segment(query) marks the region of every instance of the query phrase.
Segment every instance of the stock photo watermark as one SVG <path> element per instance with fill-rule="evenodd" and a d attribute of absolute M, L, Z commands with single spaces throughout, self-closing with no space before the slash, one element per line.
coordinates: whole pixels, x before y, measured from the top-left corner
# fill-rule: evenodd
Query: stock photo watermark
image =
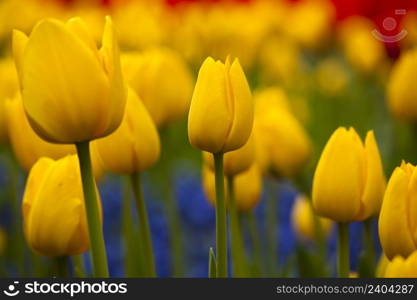
<path fill-rule="evenodd" d="M 373 36 L 377 39 L 385 43 L 395 43 L 405 38 L 408 34 L 407 30 L 403 29 L 402 29 L 397 33 L 393 35 L 389 35 L 381 33 L 378 29 L 374 29 L 372 32 Z M 397 20 L 393 17 L 386 17 L 382 22 L 382 28 L 388 32 L 394 32 L 397 28 L 399 26 Z M 395 15 L 399 16 L 403 16 L 407 13 L 405 9 L 396 9 L 395 11 Z"/>

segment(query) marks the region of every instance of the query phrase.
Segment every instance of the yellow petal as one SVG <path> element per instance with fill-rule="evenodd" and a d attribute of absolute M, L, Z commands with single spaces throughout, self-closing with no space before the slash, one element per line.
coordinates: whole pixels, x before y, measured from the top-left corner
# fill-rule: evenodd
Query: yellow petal
<path fill-rule="evenodd" d="M 109 83 L 100 62 L 91 49 L 72 32 L 67 29 L 64 24 L 58 21 L 49 19 L 40 22 L 33 30 L 24 52 L 23 61 L 24 68 L 23 83 L 23 102 L 30 121 L 36 132 L 46 140 L 59 143 L 73 143 L 92 139 L 104 134 L 104 132 L 99 132 L 103 126 L 103 112 L 108 111 L 109 93 Z"/>
<path fill-rule="evenodd" d="M 28 41 L 28 37 L 22 32 L 18 30 L 13 30 L 12 43 L 12 50 L 15 63 L 17 72 L 19 76 L 20 86 L 22 89 L 23 67 L 23 54 Z"/>
<path fill-rule="evenodd" d="M 262 180 L 260 170 L 256 164 L 252 164 L 252 166 L 246 171 L 235 176 L 233 183 L 235 195 L 235 199 L 236 207 L 239 211 L 249 211 L 255 208 L 260 201 L 262 186 Z"/>
<path fill-rule="evenodd" d="M 213 153 L 222 152 L 233 120 L 233 116 L 228 103 L 226 85 L 226 77 L 224 65 L 219 62 L 215 62 L 210 56 L 204 62 L 200 69 L 194 91 L 189 114 L 188 125 L 188 134 L 191 145 L 195 148 Z"/>
<path fill-rule="evenodd" d="M 365 141 L 366 170 L 366 181 L 364 193 L 361 202 L 361 210 L 356 220 L 361 221 L 378 214 L 381 206 L 386 184 L 385 177 L 383 171 L 381 160 L 377 144 L 376 143 L 373 131 L 368 131 Z"/>
<path fill-rule="evenodd" d="M 326 145 L 322 153 L 315 172 L 313 184 L 313 204 L 316 212 L 320 215 L 336 221 L 343 222 L 352 221 L 358 214 L 360 207 L 360 201 L 362 194 L 363 178 L 364 152 L 363 147 L 356 133 L 352 130 L 348 131 L 344 128 L 340 126 L 333 134 Z"/>
<path fill-rule="evenodd" d="M 396 256 L 393 260 L 388 263 L 385 272 L 385 276 L 383 277 L 390 278 L 403 277 L 404 270 L 405 266 L 405 262 L 403 258 L 399 256 Z"/>
<path fill-rule="evenodd" d="M 406 257 L 417 247 L 413 242 L 412 235 L 410 231 L 407 215 L 408 215 L 408 207 L 407 203 L 409 182 L 411 176 L 406 173 L 403 169 L 397 167 L 394 171 L 387 185 L 379 217 L 379 234 L 382 247 L 388 259 L 392 259 L 394 256 L 399 255 Z"/>
<path fill-rule="evenodd" d="M 253 124 L 253 102 L 250 89 L 244 73 L 237 58 L 230 67 L 229 76 L 232 101 L 233 121 L 225 144 L 223 148 L 223 152 L 235 150 L 243 146 L 247 141 L 251 133 Z"/>

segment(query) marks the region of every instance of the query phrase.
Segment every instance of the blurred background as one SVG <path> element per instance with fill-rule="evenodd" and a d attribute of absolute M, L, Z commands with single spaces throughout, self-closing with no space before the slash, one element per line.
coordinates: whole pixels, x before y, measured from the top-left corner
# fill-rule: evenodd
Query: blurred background
<path fill-rule="evenodd" d="M 291 113 L 307 132 L 312 144 L 310 159 L 297 174 L 286 179 L 265 178 L 261 201 L 254 209 L 260 248 L 266 258 L 268 236 L 272 232 L 278 240 L 275 254 L 279 267 L 279 276 L 314 276 L 322 274 L 331 275 L 334 269 L 336 240 L 334 231 L 330 231 L 326 243 L 327 273 L 320 273 L 314 262 L 315 245 L 296 231 L 291 216 L 297 194 L 310 195 L 312 176 L 320 154 L 331 133 L 339 126 L 353 126 L 363 138 L 368 130 L 373 129 L 380 149 L 386 177 L 403 159 L 416 164 L 415 146 L 417 142 L 416 129 L 413 124 L 392 116 L 386 100 L 387 83 L 393 66 L 400 56 L 417 43 L 417 1 L 361 0 L 275 0 L 206 0 L 113 0 L 91 1 L 61 0 L 0 0 L 0 136 L 2 143 L 0 190 L 0 272 L 5 276 L 29 276 L 47 264 L 47 259 L 37 257 L 28 249 L 21 234 L 20 203 L 27 174 L 11 161 L 7 129 L 2 102 L 17 91 L 17 79 L 11 57 L 11 30 L 16 29 L 29 33 L 38 20 L 49 16 L 65 20 L 73 16 L 83 17 L 99 44 L 105 15 L 112 15 L 117 30 L 120 46 L 123 52 L 149 53 L 158 49 L 169 49 L 185 63 L 194 81 L 201 64 L 207 56 L 223 60 L 229 55 L 239 58 L 255 95 L 272 86 L 283 92 Z M 191 148 L 187 136 L 186 114 L 179 120 L 158 124 L 163 149 L 160 163 L 144 175 L 145 197 L 148 207 L 158 275 L 164 277 L 174 276 L 206 277 L 208 273 L 208 248 L 215 245 L 215 214 L 213 206 L 206 199 L 201 178 L 201 153 Z M 126 276 L 129 265 L 125 258 L 125 243 L 122 237 L 127 230 L 124 215 L 135 208 L 123 207 L 121 199 L 125 188 L 120 178 L 108 173 L 99 185 L 103 205 L 105 238 L 111 276 Z M 351 226 L 351 270 L 360 271 L 363 248 L 363 224 L 354 222 Z M 277 203 L 274 213 L 279 218 L 275 230 L 266 222 L 268 210 L 264 206 L 267 192 Z M 175 94 L 176 73 L 163 64 L 161 73 L 173 82 L 153 86 Z M 253 253 L 250 227 L 245 219 L 242 224 L 244 240 L 248 253 Z M 376 252 L 380 253 L 375 220 L 371 224 Z M 174 246 L 180 254 L 176 266 L 173 259 Z M 261 262 L 262 268 L 267 268 L 267 260 Z M 13 195 L 15 187 L 19 192 L 18 196 Z"/>

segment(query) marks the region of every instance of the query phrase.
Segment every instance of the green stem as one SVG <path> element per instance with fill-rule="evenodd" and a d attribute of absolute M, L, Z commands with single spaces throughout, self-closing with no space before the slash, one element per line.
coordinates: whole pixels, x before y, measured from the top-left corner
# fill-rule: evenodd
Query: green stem
<path fill-rule="evenodd" d="M 74 272 L 74 276 L 77 278 L 85 278 L 86 276 L 84 264 L 83 259 L 83 255 L 81 254 L 76 255 L 72 256 L 72 260 Z"/>
<path fill-rule="evenodd" d="M 223 160 L 223 153 L 213 153 L 214 158 L 215 168 L 215 178 L 216 200 L 216 249 L 217 253 L 216 257 L 217 267 L 217 277 L 223 278 L 228 276 L 227 267 L 227 235 L 226 212 L 226 208 L 224 198 L 225 195 L 224 190 Z"/>
<path fill-rule="evenodd" d="M 259 277 L 262 273 L 262 262 L 261 245 L 258 228 L 254 213 L 255 212 L 251 211 L 246 214 L 246 215 L 249 227 L 249 231 L 251 239 L 253 252 L 254 270 L 254 276 Z"/>
<path fill-rule="evenodd" d="M 62 256 L 64 257 L 59 257 L 55 258 L 56 268 L 56 277 L 61 278 L 67 278 L 68 276 L 68 257 L 66 256 Z"/>
<path fill-rule="evenodd" d="M 97 196 L 90 155 L 89 141 L 76 144 L 80 167 L 83 190 L 85 202 L 90 243 L 92 260 L 93 272 L 93 277 L 102 277 L 104 278 L 109 276 L 107 263 L 107 259 L 101 222 L 100 217 L 99 205 Z"/>
<path fill-rule="evenodd" d="M 136 202 L 139 220 L 139 232 L 140 240 L 143 245 L 143 255 L 146 272 L 146 277 L 156 277 L 155 265 L 154 260 L 152 244 L 149 224 L 148 220 L 148 216 L 145 201 L 144 201 L 139 180 L 140 180 L 140 173 L 135 173 L 130 176 L 131 181 L 131 185 Z"/>
<path fill-rule="evenodd" d="M 370 270 L 371 272 L 370 276 L 373 277 L 375 276 L 375 265 L 376 261 L 375 256 L 375 249 L 372 236 L 372 219 L 370 218 L 364 221 L 365 238 L 366 252 L 366 257 L 370 264 Z"/>
<path fill-rule="evenodd" d="M 230 237 L 231 243 L 230 247 L 231 251 L 233 277 L 248 277 L 247 270 L 248 272 L 247 261 L 245 255 L 245 251 L 242 239 L 242 233 L 241 235 L 239 216 L 236 206 L 235 195 L 234 190 L 233 177 L 227 177 L 228 195 L 228 204 L 230 215 Z"/>
<path fill-rule="evenodd" d="M 129 182 L 130 177 L 121 179 L 128 179 L 122 181 L 122 235 L 125 255 L 124 259 L 125 269 L 125 273 L 127 277 L 144 277 L 144 263 L 141 258 L 143 257 L 140 246 L 142 246 L 136 231 L 135 230 L 134 223 L 131 208 L 131 198 Z"/>
<path fill-rule="evenodd" d="M 349 254 L 349 224 L 340 222 L 338 224 L 338 266 L 337 264 L 338 270 L 338 277 L 343 278 L 345 278 L 349 276 L 350 269 Z"/>
<path fill-rule="evenodd" d="M 278 204 L 277 193 L 274 182 L 268 182 L 268 194 L 266 198 L 266 207 L 265 205 L 266 213 L 267 236 L 268 266 L 268 272 L 270 276 L 277 276 L 278 260 L 278 236 L 277 231 L 278 231 L 277 208 Z"/>

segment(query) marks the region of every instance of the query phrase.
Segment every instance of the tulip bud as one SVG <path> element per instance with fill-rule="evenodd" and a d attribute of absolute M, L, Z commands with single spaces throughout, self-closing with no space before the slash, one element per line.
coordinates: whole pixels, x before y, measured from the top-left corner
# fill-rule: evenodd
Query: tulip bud
<path fill-rule="evenodd" d="M 254 129 L 256 152 L 256 158 L 263 172 L 272 171 L 280 176 L 290 177 L 294 175 L 305 163 L 310 156 L 311 148 L 310 140 L 304 129 L 291 112 L 285 95 L 281 89 L 270 88 L 256 94 L 255 99 L 256 114 L 255 115 Z"/>
<path fill-rule="evenodd" d="M 389 180 L 382 204 L 381 211 L 379 218 L 379 234 L 382 247 L 388 259 L 392 259 L 398 255 L 405 257 L 409 256 L 413 251 L 417 250 L 417 168 L 411 164 L 403 162 L 400 167 L 397 167 L 393 172 Z"/>
<path fill-rule="evenodd" d="M 385 51 L 383 43 L 373 36 L 372 32 L 375 28 L 374 24 L 369 20 L 363 17 L 359 17 L 355 16 L 348 19 L 341 24 L 340 35 L 343 50 L 349 62 L 360 71 L 367 73 L 375 71 L 386 58 Z"/>
<path fill-rule="evenodd" d="M 316 232 L 314 218 L 314 212 L 312 206 L 307 199 L 303 196 L 299 196 L 296 200 L 292 210 L 291 220 L 296 233 L 300 237 L 305 240 L 314 241 L 316 236 Z M 317 217 L 319 223 L 321 227 L 321 231 L 324 237 L 328 237 L 331 231 L 333 226 L 333 222 L 327 218 Z"/>
<path fill-rule="evenodd" d="M 414 79 L 417 74 L 417 49 L 405 52 L 395 64 L 392 70 L 388 84 L 387 94 L 388 92 L 388 102 L 389 108 L 393 115 L 403 120 L 415 122 L 417 121 L 417 104 L 415 100 L 417 95 L 417 87 L 414 83 Z"/>
<path fill-rule="evenodd" d="M 65 23 L 52 19 L 46 19 L 39 22 L 34 28 L 28 39 L 22 32 L 14 31 L 13 38 L 13 52 L 21 84 L 23 104 L 31 125 L 38 135 L 48 141 L 56 143 L 76 143 L 91 140 L 108 135 L 118 127 L 122 119 L 125 105 L 125 86 L 121 73 L 118 48 L 111 20 L 107 17 L 103 35 L 102 48 L 98 50 L 96 44 L 81 19 L 74 18 Z"/>
<path fill-rule="evenodd" d="M 404 259 L 403 257 L 399 256 L 394 257 L 391 261 L 387 264 L 384 277 L 391 278 L 417 278 L 417 251 L 414 251 L 411 255 Z"/>
<path fill-rule="evenodd" d="M 143 171 L 149 168 L 158 160 L 160 152 L 160 145 L 158 133 L 152 120 L 144 105 L 133 90 L 129 88 L 125 114 L 123 120 L 119 128 L 110 135 L 104 138 L 96 140 L 93 144 L 96 146 L 105 168 L 115 173 L 122 174 L 131 174 Z"/>
<path fill-rule="evenodd" d="M 8 133 L 13 151 L 21 167 L 28 172 L 40 157 L 48 157 L 55 160 L 63 157 L 67 155 L 76 153 L 76 149 L 74 145 L 69 145 L 49 143 L 38 136 L 30 125 L 25 113 L 20 95 L 20 92 L 12 99 L 8 99 L 5 104 L 6 114 L 6 118 L 8 125 Z M 93 146 L 92 149 L 91 154 L 94 173 L 96 180 L 98 180 L 102 177 L 103 173 L 102 165 Z"/>
<path fill-rule="evenodd" d="M 243 71 L 237 58 L 231 65 L 228 58 L 224 64 L 209 57 L 205 61 L 200 69 L 193 95 L 189 114 L 188 125 L 188 133 L 190 142 L 193 147 L 201 150 L 213 153 L 224 153 L 238 149 L 246 143 L 251 133 L 253 122 L 253 106 L 250 89 Z"/>
<path fill-rule="evenodd" d="M 249 169 L 254 162 L 255 158 L 255 148 L 253 134 L 249 138 L 247 143 L 239 149 L 226 153 L 223 158 L 223 169 L 225 177 L 234 176 Z M 203 152 L 204 163 L 214 172 L 214 162 L 213 155 L 207 152 Z"/>
<path fill-rule="evenodd" d="M 142 54 L 132 54 L 122 56 L 122 64 L 124 73 L 128 82 L 142 100 L 157 127 L 161 127 L 176 121 L 187 114 L 191 99 L 193 79 L 189 70 L 183 59 L 174 51 L 167 49 L 155 49 L 146 51 Z"/>
<path fill-rule="evenodd" d="M 383 172 L 379 151 L 374 136 L 373 131 L 368 131 L 364 145 L 356 132 L 353 128 L 347 129 L 343 127 L 339 127 L 332 135 L 326 145 L 322 153 L 315 172 L 312 192 L 314 209 L 320 215 L 339 222 L 361 221 L 379 213 L 385 186 L 385 178 Z"/>
<path fill-rule="evenodd" d="M 236 209 L 240 211 L 250 211 L 259 203 L 261 195 L 262 185 L 262 177 L 259 168 L 256 164 L 253 164 L 248 170 L 233 177 L 234 196 L 235 198 Z M 215 179 L 213 171 L 208 166 L 204 166 L 202 176 L 204 190 L 208 200 L 214 206 L 216 202 L 215 191 Z M 225 193 L 227 196 L 227 186 L 225 183 Z"/>
<path fill-rule="evenodd" d="M 18 79 L 15 67 L 12 59 L 6 58 L 8 59 L 1 59 L 0 62 L 0 143 L 5 143 L 8 137 L 7 132 L 7 125 L 5 109 L 5 103 L 6 99 L 14 97 L 18 90 Z"/>
<path fill-rule="evenodd" d="M 42 158 L 33 166 L 28 177 L 24 194 L 22 207 L 25 237 L 29 245 L 35 252 L 48 257 L 57 257 L 74 255 L 82 253 L 88 250 L 89 246 L 89 242 L 85 206 L 83 196 L 78 159 L 76 155 L 71 155 L 56 161 L 49 158 Z"/>

